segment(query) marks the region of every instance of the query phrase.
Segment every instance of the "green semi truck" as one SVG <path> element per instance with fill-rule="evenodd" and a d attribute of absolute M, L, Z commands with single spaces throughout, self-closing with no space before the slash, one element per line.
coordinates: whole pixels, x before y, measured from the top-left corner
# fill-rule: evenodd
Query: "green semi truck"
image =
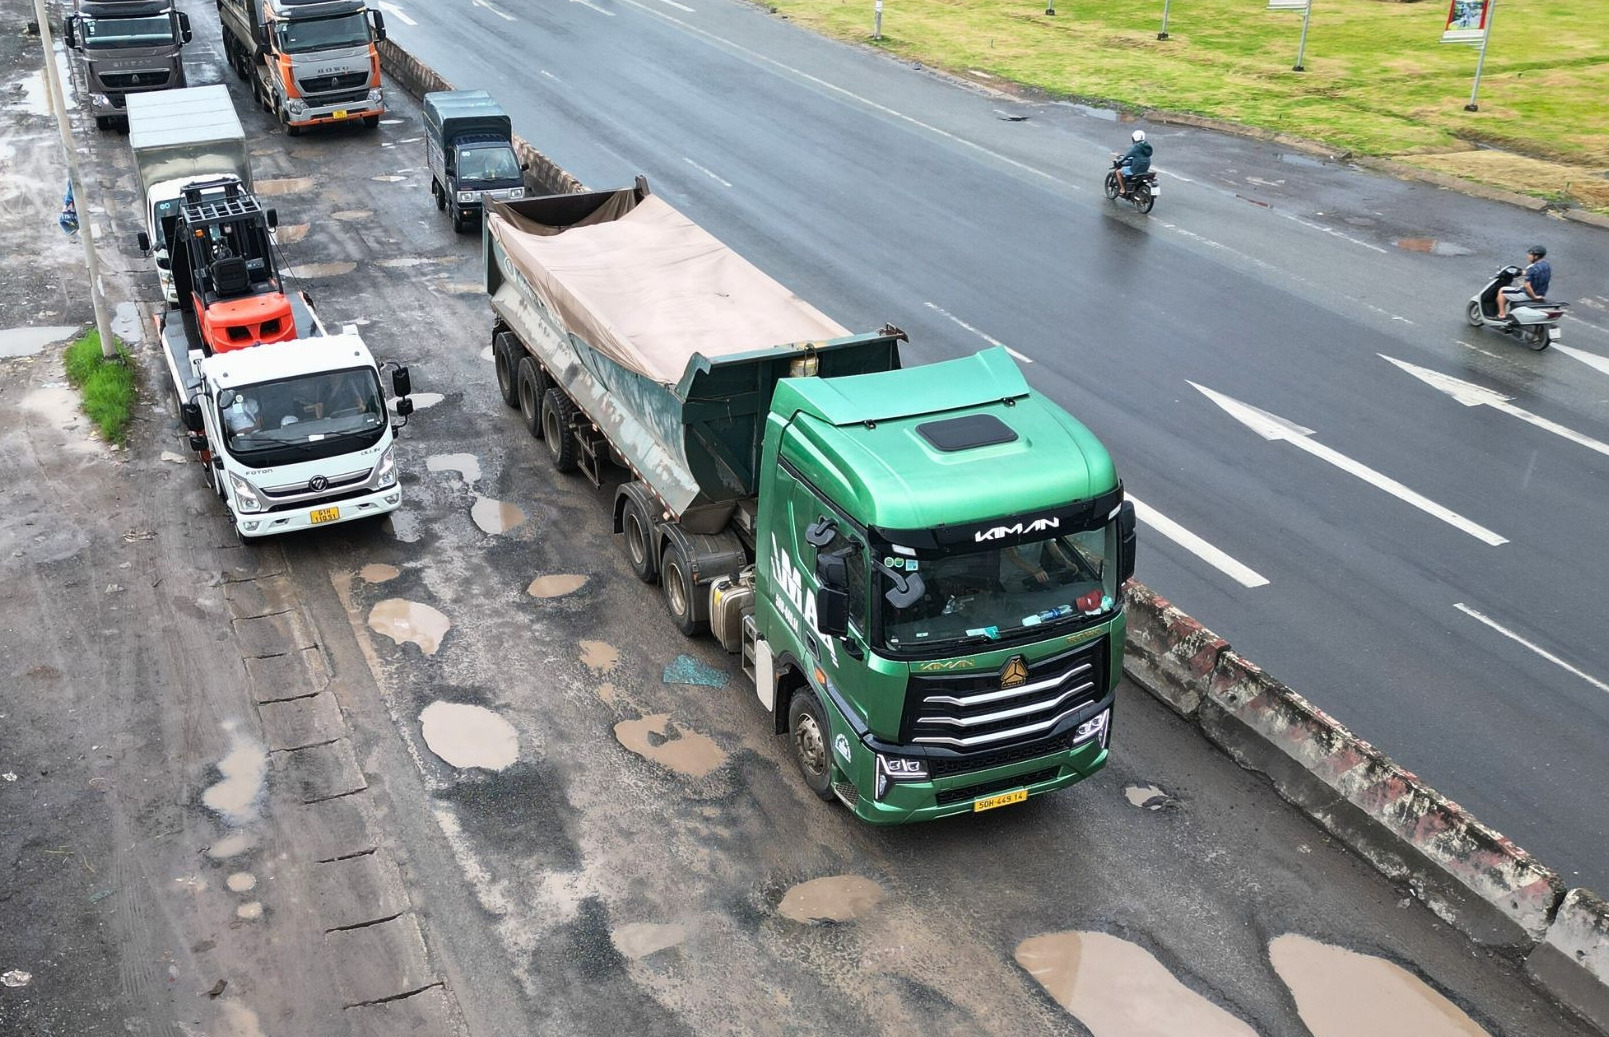
<path fill-rule="evenodd" d="M 741 663 L 813 792 L 876 824 L 916 821 L 1000 807 L 1077 782 L 1101 769 L 1107 758 L 1124 635 L 1122 586 L 1134 569 L 1135 523 L 1110 456 L 1090 431 L 1030 387 L 1005 349 L 909 368 L 901 367 L 898 328 L 852 335 L 652 194 L 640 177 L 633 188 L 491 203 L 483 237 L 486 287 L 494 313 L 492 344 L 500 392 L 563 472 L 581 471 L 613 498 L 613 522 L 637 578 L 660 585 L 669 617 L 688 636 L 709 630 Z"/>

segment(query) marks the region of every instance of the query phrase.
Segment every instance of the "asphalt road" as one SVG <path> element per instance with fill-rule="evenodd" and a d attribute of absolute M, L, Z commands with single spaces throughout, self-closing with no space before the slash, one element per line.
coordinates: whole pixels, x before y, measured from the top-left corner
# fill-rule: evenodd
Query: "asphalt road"
<path fill-rule="evenodd" d="M 1139 577 L 1257 661 L 1560 871 L 1569 883 L 1609 889 L 1609 799 L 1592 793 L 1609 782 L 1609 638 L 1602 635 L 1609 557 L 1601 548 L 1609 486 L 1608 238 L 1600 230 L 1210 132 L 1152 125 L 1164 190 L 1149 219 L 1100 196 L 1106 153 L 1125 146 L 1131 125 L 1077 106 L 1025 102 L 807 34 L 756 7 L 722 1 L 601 0 L 544 5 L 451 0 L 386 6 L 394 37 L 461 88 L 489 88 L 513 114 L 517 131 L 592 187 L 616 187 L 645 172 L 656 191 L 851 329 L 892 321 L 911 333 L 915 358 L 949 358 L 1000 340 L 1031 360 L 1030 381 L 1068 407 L 1112 446 L 1129 491 L 1145 505 Z M 1556 297 L 1574 302 L 1560 348 L 1537 354 L 1462 321 L 1463 306 L 1496 267 L 1539 239 L 1550 246 Z M 1459 402 L 1383 356 L 1496 392 L 1486 400 L 1537 418 Z M 1270 441 L 1228 413 L 1237 401 L 1309 431 Z"/>

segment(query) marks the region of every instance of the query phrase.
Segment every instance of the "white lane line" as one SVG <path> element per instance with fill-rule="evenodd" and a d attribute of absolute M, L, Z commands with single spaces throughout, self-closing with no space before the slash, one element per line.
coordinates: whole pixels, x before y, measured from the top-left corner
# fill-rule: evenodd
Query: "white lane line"
<path fill-rule="evenodd" d="M 658 0 L 662 3 L 687 13 L 696 13 L 695 9 L 680 3 L 675 0 Z"/>
<path fill-rule="evenodd" d="M 513 22 L 517 20 L 514 16 L 506 13 L 494 6 L 486 0 L 472 0 L 473 5 L 487 10 L 506 21 Z"/>
<path fill-rule="evenodd" d="M 1137 518 L 1153 530 L 1227 575 L 1248 589 L 1268 585 L 1270 581 L 1262 575 L 1150 507 L 1125 491 L 1125 499 L 1133 504 Z"/>
<path fill-rule="evenodd" d="M 1488 617 L 1462 603 L 1455 603 L 1454 607 L 1547 660 L 1602 691 L 1609 692 L 1609 683 L 1595 678 L 1513 632 L 1503 627 Z"/>
<path fill-rule="evenodd" d="M 392 15 L 408 26 L 416 26 L 419 24 L 406 14 L 403 9 L 394 4 L 381 0 L 377 5 L 382 10 Z"/>
<path fill-rule="evenodd" d="M 1189 383 L 1232 417 L 1269 441 L 1284 441 L 1344 471 L 1491 546 L 1499 546 L 1509 541 L 1505 538 L 1414 491 L 1405 485 L 1366 465 L 1312 439 L 1314 431 L 1193 382 Z"/>
<path fill-rule="evenodd" d="M 1557 351 L 1588 365 L 1601 373 L 1609 375 L 1609 358 L 1604 357 L 1575 348 L 1555 343 L 1552 348 Z"/>
<path fill-rule="evenodd" d="M 579 3 L 584 6 L 608 17 L 616 17 L 615 12 L 609 11 L 595 5 L 587 0 L 569 0 L 573 3 Z"/>
<path fill-rule="evenodd" d="M 1276 214 L 1308 228 L 1348 242 L 1373 251 L 1380 254 L 1386 254 L 1387 250 L 1374 244 L 1357 239 L 1333 228 L 1320 225 L 1299 217 L 1294 214 L 1275 209 Z"/>
<path fill-rule="evenodd" d="M 924 305 L 978 337 L 990 345 L 1005 349 L 1011 356 L 1025 363 L 1034 363 L 1032 359 L 957 317 L 946 310 L 927 300 Z"/>
<path fill-rule="evenodd" d="M 684 156 L 684 161 L 707 176 L 716 181 L 725 187 L 732 188 L 733 184 L 719 176 L 712 171 L 696 162 L 692 159 Z"/>
<path fill-rule="evenodd" d="M 1467 407 L 1487 406 L 1609 457 L 1609 444 L 1511 404 L 1512 398 L 1485 387 L 1406 362 L 1383 354 L 1376 354 L 1434 388 L 1450 396 L 1454 401 Z"/>

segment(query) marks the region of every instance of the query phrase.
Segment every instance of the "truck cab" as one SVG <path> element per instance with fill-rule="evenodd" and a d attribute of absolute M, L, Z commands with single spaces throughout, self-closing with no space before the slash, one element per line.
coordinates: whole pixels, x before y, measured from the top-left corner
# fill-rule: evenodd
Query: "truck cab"
<path fill-rule="evenodd" d="M 127 125 L 126 98 L 130 94 L 184 87 L 187 83 L 180 49 L 193 39 L 188 15 L 176 10 L 172 0 L 79 0 L 74 12 L 63 21 L 64 44 L 82 57 L 90 108 L 99 129 L 106 130 L 117 124 Z"/>
<path fill-rule="evenodd" d="M 455 230 L 461 232 L 482 215 L 486 202 L 524 199 L 524 167 L 513 150 L 511 120 L 494 99 L 484 90 L 427 92 L 422 99 L 428 165 L 432 175 L 431 189 L 439 210 L 448 211 Z"/>
<path fill-rule="evenodd" d="M 226 55 L 241 78 L 248 80 L 258 101 L 275 114 L 288 134 L 294 135 L 311 126 L 360 120 L 368 128 L 376 127 L 385 109 L 378 44 L 387 36 L 381 12 L 367 8 L 364 0 L 217 0 Z"/>

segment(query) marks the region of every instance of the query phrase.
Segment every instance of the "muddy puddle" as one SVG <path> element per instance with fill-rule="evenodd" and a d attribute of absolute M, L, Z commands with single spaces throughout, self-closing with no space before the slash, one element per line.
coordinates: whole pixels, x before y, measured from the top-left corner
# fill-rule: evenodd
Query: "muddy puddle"
<path fill-rule="evenodd" d="M 381 260 L 377 264 L 385 268 L 402 269 L 444 262 L 445 260 L 434 257 L 399 257 Z"/>
<path fill-rule="evenodd" d="M 114 311 L 109 320 L 109 328 L 116 338 L 131 346 L 137 345 L 143 341 L 142 320 L 138 305 L 131 301 L 124 301 L 116 304 Z"/>
<path fill-rule="evenodd" d="M 1293 993 L 1301 1020 L 1314 1037 L 1350 1037 L 1364 1033 L 1374 1037 L 1489 1037 L 1487 1032 L 1447 999 L 1405 969 L 1384 959 L 1330 945 L 1296 934 L 1284 934 L 1270 942 L 1270 958 L 1279 975 Z"/>
<path fill-rule="evenodd" d="M 383 174 L 370 177 L 370 179 L 377 182 L 390 183 L 395 183 L 404 181 L 407 177 L 393 174 Z"/>
<path fill-rule="evenodd" d="M 237 872 L 231 874 L 227 877 L 226 884 L 230 891 L 240 893 L 248 892 L 256 887 L 257 883 L 256 877 L 250 872 Z"/>
<path fill-rule="evenodd" d="M 400 645 L 408 641 L 416 644 L 425 655 L 434 655 L 451 625 L 450 620 L 443 614 L 429 605 L 397 598 L 378 602 L 371 611 L 368 624 L 371 629 L 390 638 Z"/>
<path fill-rule="evenodd" d="M 1431 238 L 1406 238 L 1395 241 L 1398 247 L 1404 250 L 1441 256 L 1464 256 L 1473 254 L 1473 250 L 1453 243 Z"/>
<path fill-rule="evenodd" d="M 613 705 L 617 699 L 618 690 L 614 684 L 606 682 L 597 686 L 594 692 L 601 701 L 608 705 Z"/>
<path fill-rule="evenodd" d="M 611 939 L 616 949 L 625 957 L 632 960 L 638 960 L 665 949 L 679 945 L 686 940 L 686 930 L 683 926 L 648 923 L 629 923 L 611 931 Z"/>
<path fill-rule="evenodd" d="M 321 263 L 301 264 L 287 268 L 284 273 L 294 278 L 304 279 L 339 276 L 347 274 L 353 271 L 356 265 L 354 261 L 335 261 Z"/>
<path fill-rule="evenodd" d="M 386 582 L 400 575 L 400 571 L 397 567 L 386 564 L 375 563 L 364 566 L 358 573 L 359 577 L 368 583 L 373 584 Z"/>
<path fill-rule="evenodd" d="M 1132 806 L 1153 810 L 1159 810 L 1173 803 L 1172 798 L 1162 789 L 1153 785 L 1139 785 L 1126 787 L 1124 791 L 1125 797 Z"/>
<path fill-rule="evenodd" d="M 568 595 L 580 589 L 587 583 L 588 577 L 580 574 L 553 574 L 536 578 L 528 585 L 526 592 L 529 596 L 537 598 L 553 598 Z"/>
<path fill-rule="evenodd" d="M 613 671 L 619 664 L 619 650 L 607 642 L 592 640 L 580 640 L 579 644 L 581 651 L 581 663 L 589 669 L 602 673 Z"/>
<path fill-rule="evenodd" d="M 345 222 L 352 222 L 364 220 L 373 216 L 373 212 L 369 210 L 342 210 L 331 213 L 331 218 Z"/>
<path fill-rule="evenodd" d="M 313 188 L 314 182 L 312 177 L 286 177 L 282 178 L 257 179 L 252 186 L 254 192 L 261 196 L 278 196 L 309 191 Z"/>
<path fill-rule="evenodd" d="M 280 244 L 295 244 L 301 242 L 306 236 L 310 228 L 310 224 L 295 224 L 291 225 L 280 225 L 275 232 L 276 241 Z"/>
<path fill-rule="evenodd" d="M 473 484 L 481 478 L 480 462 L 475 455 L 466 453 L 435 455 L 426 458 L 426 469 L 433 472 L 450 471 L 459 473 L 466 483 Z"/>
<path fill-rule="evenodd" d="M 518 739 L 516 731 L 508 721 L 491 710 L 479 706 L 435 701 L 422 711 L 420 717 L 422 735 L 430 751 L 452 766 L 459 768 L 476 767 L 495 771 L 502 770 L 516 762 L 518 755 Z"/>
<path fill-rule="evenodd" d="M 426 410 L 441 403 L 445 399 L 444 394 L 428 392 L 415 392 L 410 397 L 414 404 L 415 412 Z"/>
<path fill-rule="evenodd" d="M 1139 945 L 1105 933 L 1071 931 L 1042 935 L 1023 941 L 1016 949 L 1015 960 L 1063 1007 L 1096 1037 L 1257 1037 L 1255 1030 L 1179 981 L 1162 963 Z"/>
<path fill-rule="evenodd" d="M 203 792 L 202 803 L 233 827 L 240 827 L 255 821 L 259 816 L 262 798 L 265 791 L 268 760 L 265 748 L 254 740 L 240 733 L 230 724 L 226 729 L 229 735 L 231 750 L 216 764 L 222 778 Z"/>
<path fill-rule="evenodd" d="M 263 905 L 257 901 L 251 901 L 238 906 L 235 913 L 238 919 L 249 921 L 260 919 L 264 913 Z"/>
<path fill-rule="evenodd" d="M 443 281 L 430 286 L 450 294 L 459 295 L 474 295 L 484 292 L 484 285 L 478 282 L 448 281 Z M 488 350 L 488 359 L 491 357 Z"/>
<path fill-rule="evenodd" d="M 485 534 L 501 534 L 526 522 L 526 514 L 517 506 L 508 502 L 477 496 L 471 507 L 471 518 Z"/>
<path fill-rule="evenodd" d="M 794 921 L 808 923 L 823 921 L 844 922 L 864 917 L 874 909 L 884 896 L 883 888 L 873 880 L 857 875 L 841 875 L 815 879 L 793 886 L 784 896 L 777 909 L 779 914 Z"/>
<path fill-rule="evenodd" d="M 24 326 L 0 330 L 0 358 L 27 356 L 39 353 L 48 345 L 65 342 L 74 337 L 79 330 L 77 326 L 44 326 L 36 327 Z"/>
<path fill-rule="evenodd" d="M 678 774 L 695 779 L 704 777 L 720 767 L 727 755 L 713 740 L 698 732 L 680 728 L 670 722 L 667 714 L 656 714 L 616 724 L 614 730 L 617 740 L 627 749 Z"/>
<path fill-rule="evenodd" d="M 213 842 L 206 851 L 207 856 L 214 860 L 226 860 L 243 854 L 256 847 L 256 837 L 247 832 L 234 832 Z"/>

